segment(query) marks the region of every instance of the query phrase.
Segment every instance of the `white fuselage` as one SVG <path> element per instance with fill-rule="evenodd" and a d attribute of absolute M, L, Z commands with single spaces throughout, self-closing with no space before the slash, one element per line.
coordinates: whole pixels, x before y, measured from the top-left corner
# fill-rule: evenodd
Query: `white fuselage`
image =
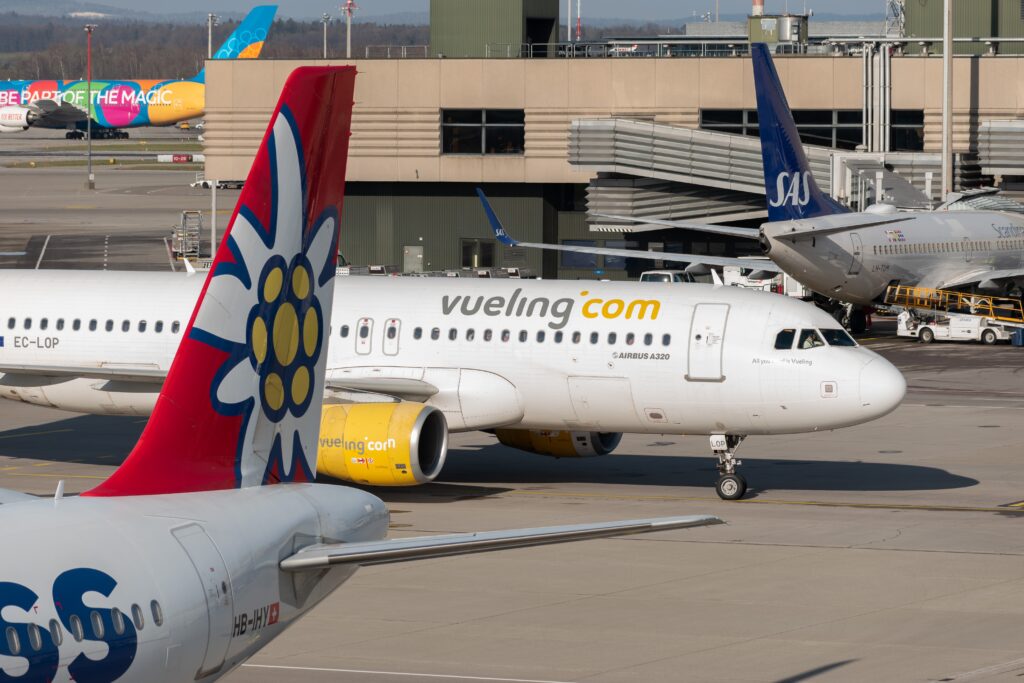
<path fill-rule="evenodd" d="M 323 485 L 301 484 L 214 492 L 118 498 L 69 498 L 58 501 L 36 499 L 0 504 L 5 550 L 0 558 L 0 678 L 35 683 L 54 681 L 169 683 L 216 680 L 241 664 L 352 575 L 355 566 L 298 574 L 282 572 L 279 561 L 308 543 L 376 541 L 385 537 L 389 516 L 381 500 L 361 491 Z"/>
<path fill-rule="evenodd" d="M 854 220 L 877 222 L 897 218 L 902 214 L 840 214 L 811 219 L 763 224 L 762 232 L 771 247 L 770 257 L 786 271 L 815 292 L 844 301 L 866 305 L 880 301 L 890 284 L 939 288 L 962 282 L 986 282 L 988 273 L 1015 271 L 1024 275 L 1024 215 L 987 211 L 907 212 L 907 220 L 817 236 L 805 234 L 793 240 L 785 235 L 793 229 L 827 228 Z"/>
<path fill-rule="evenodd" d="M 830 429 L 866 422 L 894 409 L 906 389 L 902 376 L 885 360 L 863 347 L 774 348 L 777 334 L 784 329 L 835 329 L 834 320 L 813 306 L 778 295 L 707 285 L 663 286 L 633 283 L 352 277 L 337 278 L 327 367 L 329 400 L 374 400 L 373 382 L 390 379 L 419 381 L 438 388 L 425 402 L 444 411 L 452 431 L 497 428 L 598 430 L 604 432 L 770 434 Z M 0 274 L 0 288 L 8 293 L 0 310 L 0 366 L 92 367 L 168 369 L 205 277 L 166 273 L 8 271 Z M 84 413 L 149 414 L 159 389 L 159 383 L 15 374 L 0 377 L 0 396 Z M 344 388 L 351 381 L 362 387 L 356 394 Z"/>

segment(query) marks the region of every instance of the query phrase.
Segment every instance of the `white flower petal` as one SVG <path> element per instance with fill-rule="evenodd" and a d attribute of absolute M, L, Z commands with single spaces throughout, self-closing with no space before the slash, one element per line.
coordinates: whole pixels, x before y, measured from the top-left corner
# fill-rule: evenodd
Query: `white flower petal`
<path fill-rule="evenodd" d="M 276 165 L 277 188 L 276 202 L 277 222 L 274 251 L 281 254 L 290 255 L 299 252 L 304 227 L 302 223 L 303 211 L 303 188 L 297 143 L 287 119 L 283 115 L 279 115 L 274 127 L 275 158 L 272 162 Z"/>
<path fill-rule="evenodd" d="M 257 402 L 257 412 L 259 408 L 259 377 L 256 373 L 247 359 L 243 359 L 224 376 L 217 388 L 216 395 L 218 400 L 225 404 L 237 405 L 253 397 Z"/>
<path fill-rule="evenodd" d="M 244 344 L 247 339 L 247 323 L 249 312 L 258 302 L 255 289 L 246 289 L 243 283 L 232 275 L 223 274 L 213 278 L 196 320 L 195 326 L 204 331 L 234 343 Z"/>

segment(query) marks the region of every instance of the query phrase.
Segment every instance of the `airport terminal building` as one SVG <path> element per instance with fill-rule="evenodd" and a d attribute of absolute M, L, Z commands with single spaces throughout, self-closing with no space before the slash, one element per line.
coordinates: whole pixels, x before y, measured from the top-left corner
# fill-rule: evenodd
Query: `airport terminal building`
<path fill-rule="evenodd" d="M 626 225 L 609 225 L 592 214 L 605 213 L 756 225 L 765 215 L 753 80 L 747 48 L 750 39 L 775 41 L 778 70 L 805 143 L 821 147 L 808 150 L 820 184 L 847 201 L 855 201 L 858 171 L 885 164 L 937 199 L 942 99 L 941 44 L 934 33 L 941 0 L 908 3 L 894 35 L 879 24 L 877 36 L 814 37 L 814 19 L 798 15 L 752 15 L 746 35 L 654 37 L 576 46 L 557 42 L 559 0 L 432 0 L 430 46 L 418 52 L 396 49 L 390 58 L 354 59 L 358 72 L 342 243 L 343 256 L 355 264 L 393 264 L 408 272 L 475 267 L 521 267 L 545 277 L 627 277 L 652 263 L 504 247 L 493 239 L 474 190 L 482 186 L 509 232 L 521 240 L 731 255 L 756 253 L 756 244 L 676 230 L 630 235 Z M 1024 28 L 1018 1 L 956 2 L 958 37 L 954 70 L 953 122 L 956 181 L 963 186 L 1024 175 L 1024 161 L 1011 152 L 1024 137 L 1011 122 L 1024 116 L 1024 56 L 1019 56 Z M 244 179 L 284 80 L 300 62 L 251 60 L 207 62 L 206 178 Z M 988 24 L 978 18 L 991 3 Z M 868 149 L 855 159 L 858 144 Z"/>

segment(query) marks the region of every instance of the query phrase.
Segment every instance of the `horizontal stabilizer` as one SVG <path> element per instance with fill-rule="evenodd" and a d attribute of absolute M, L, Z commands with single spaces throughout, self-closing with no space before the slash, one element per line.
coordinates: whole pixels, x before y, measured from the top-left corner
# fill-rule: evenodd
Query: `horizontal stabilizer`
<path fill-rule="evenodd" d="M 408 538 L 358 543 L 327 544 L 310 546 L 281 561 L 280 568 L 286 571 L 317 570 L 335 565 L 376 565 L 559 543 L 607 537 L 710 525 L 723 523 L 717 516 L 695 516 L 659 518 L 603 523 L 572 525 Z"/>

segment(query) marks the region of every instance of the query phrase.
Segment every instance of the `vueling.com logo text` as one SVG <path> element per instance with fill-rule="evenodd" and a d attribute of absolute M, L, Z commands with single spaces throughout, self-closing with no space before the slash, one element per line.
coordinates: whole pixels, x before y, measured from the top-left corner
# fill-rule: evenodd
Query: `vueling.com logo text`
<path fill-rule="evenodd" d="M 530 298 L 522 295 L 522 288 L 517 288 L 510 297 L 498 296 L 486 297 L 482 296 L 472 297 L 462 295 L 442 297 L 442 313 L 447 317 L 458 311 L 467 316 L 481 314 L 492 317 L 553 317 L 547 326 L 554 330 L 562 329 L 567 325 L 578 300 L 574 298 L 561 298 L 553 301 L 546 297 Z M 636 299 L 632 300 L 588 298 L 581 303 L 582 316 L 589 319 L 603 318 L 608 319 L 657 319 L 660 312 L 660 301 L 651 299 Z M 589 291 L 581 291 L 578 297 L 589 297 Z"/>

